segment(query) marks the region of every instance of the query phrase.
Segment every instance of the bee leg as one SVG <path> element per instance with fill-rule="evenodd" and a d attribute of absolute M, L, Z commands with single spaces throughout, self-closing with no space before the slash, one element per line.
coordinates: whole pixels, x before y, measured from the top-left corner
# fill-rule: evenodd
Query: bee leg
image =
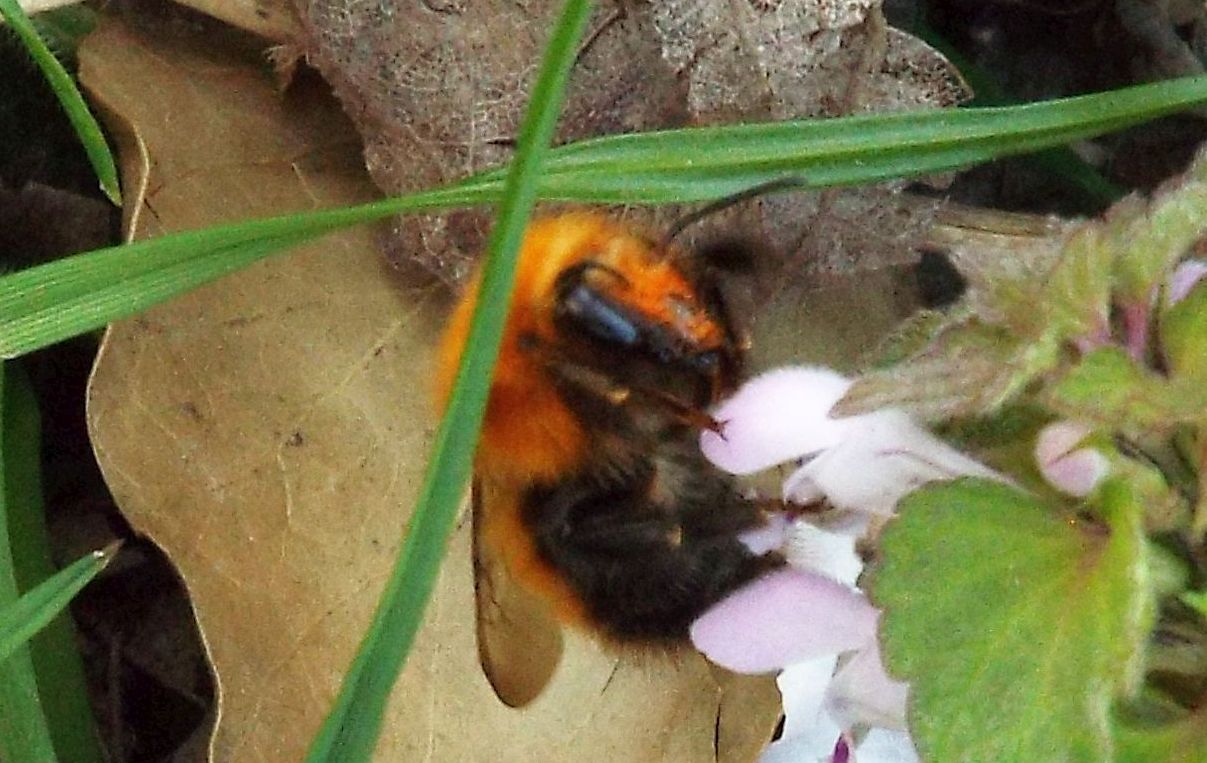
<path fill-rule="evenodd" d="M 563 382 L 583 390 L 591 395 L 608 401 L 614 405 L 619 405 L 628 401 L 631 393 L 630 388 L 617 384 L 603 373 L 567 358 L 553 346 L 534 336 L 524 338 L 524 346 L 526 350 L 535 354 L 548 373 Z"/>
<path fill-rule="evenodd" d="M 634 394 L 668 408 L 680 422 L 701 430 L 708 430 L 723 436 L 723 424 L 704 411 L 659 389 L 643 387 L 630 387 L 617 384 L 605 374 L 567 358 L 554 347 L 534 337 L 527 337 L 525 343 L 525 349 L 537 354 L 547 371 L 560 380 L 616 405 L 626 404 Z"/>
<path fill-rule="evenodd" d="M 573 362 L 555 360 L 547 363 L 546 368 L 558 378 L 614 405 L 622 405 L 630 399 L 631 389 L 625 386 L 616 384 L 602 373 Z"/>

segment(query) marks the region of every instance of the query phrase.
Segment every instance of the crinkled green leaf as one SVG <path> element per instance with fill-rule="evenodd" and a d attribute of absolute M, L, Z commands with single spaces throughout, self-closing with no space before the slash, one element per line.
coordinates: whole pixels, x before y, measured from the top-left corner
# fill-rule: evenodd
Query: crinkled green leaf
<path fill-rule="evenodd" d="M 1009 327 L 1012 332 L 1021 336 L 1039 335 L 1050 321 L 1046 312 L 1037 308 L 1037 295 L 1049 272 L 1059 260 L 1063 241 L 1071 225 L 1058 219 L 980 210 L 954 209 L 942 212 L 942 221 L 927 232 L 927 243 L 944 250 L 968 286 L 960 304 L 972 315 L 984 322 Z"/>
<path fill-rule="evenodd" d="M 1059 259 L 1041 284 L 1043 299 L 1051 320 L 1050 326 L 1062 336 L 1090 335 L 1103 333 L 1109 330 L 1113 259 L 1115 252 L 1103 244 L 1103 233 L 1101 225 L 1091 224 L 1075 230 L 1066 241 Z"/>
<path fill-rule="evenodd" d="M 1191 246 L 1207 231 L 1207 163 L 1201 156 L 1192 166 L 1180 183 L 1156 198 L 1147 213 L 1133 220 L 1120 245 L 1115 271 L 1117 287 L 1126 303 L 1147 304 L 1157 286 L 1162 283 Z"/>
<path fill-rule="evenodd" d="M 1146 554 L 1139 509 L 1121 482 L 1104 491 L 1105 524 L 1065 514 L 1010 486 L 984 480 L 966 479 L 922 488 L 903 500 L 900 516 L 887 527 L 882 538 L 883 559 L 872 577 L 872 597 L 884 610 L 881 629 L 887 664 L 892 674 L 911 682 L 910 728 L 922 759 L 947 763 L 1103 762 L 1112 759 L 1111 702 L 1138 680 L 1138 655 L 1151 623 Z"/>
<path fill-rule="evenodd" d="M 1182 602 L 1193 608 L 1203 617 L 1207 620 L 1207 591 L 1185 591 L 1180 596 Z"/>
<path fill-rule="evenodd" d="M 834 409 L 838 415 L 848 415 L 888 407 L 900 407 L 928 420 L 990 413 L 1006 402 L 1026 383 L 1055 362 L 1056 350 L 1052 345 L 1041 342 L 1023 342 L 1004 329 L 974 319 L 948 327 L 925 350 L 902 364 L 863 375 Z"/>
<path fill-rule="evenodd" d="M 1173 376 L 1187 379 L 1200 384 L 1207 384 L 1207 281 L 1202 281 L 1195 286 L 1186 297 L 1168 309 L 1161 318 L 1161 334 L 1162 350 Z"/>
<path fill-rule="evenodd" d="M 869 364 L 872 368 L 889 368 L 921 352 L 930 345 L 944 328 L 952 323 L 951 316 L 939 310 L 920 310 L 901 322 L 873 351 Z"/>
<path fill-rule="evenodd" d="M 1207 385 L 1163 377 L 1137 364 L 1119 347 L 1104 347 L 1087 354 L 1056 383 L 1051 391 L 1051 404 L 1063 414 L 1072 418 L 1102 423 L 1109 428 L 1117 429 L 1124 425 L 1165 428 L 1181 422 L 1192 422 L 1203 418 L 1207 411 Z"/>

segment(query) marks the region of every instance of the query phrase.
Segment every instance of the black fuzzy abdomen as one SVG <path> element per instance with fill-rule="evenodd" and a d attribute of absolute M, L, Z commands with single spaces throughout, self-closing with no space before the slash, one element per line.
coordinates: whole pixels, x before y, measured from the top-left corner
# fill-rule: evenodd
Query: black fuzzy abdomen
<path fill-rule="evenodd" d="M 584 474 L 554 485 L 533 487 L 524 498 L 523 515 L 545 560 L 555 567 L 579 595 L 592 618 L 608 634 L 620 640 L 656 642 L 685 639 L 690 625 L 703 611 L 735 589 L 784 562 L 778 554 L 754 555 L 736 538 L 741 532 L 758 526 L 764 520 L 756 507 L 738 495 L 732 482 L 688 448 L 676 448 L 644 461 L 621 474 Z"/>

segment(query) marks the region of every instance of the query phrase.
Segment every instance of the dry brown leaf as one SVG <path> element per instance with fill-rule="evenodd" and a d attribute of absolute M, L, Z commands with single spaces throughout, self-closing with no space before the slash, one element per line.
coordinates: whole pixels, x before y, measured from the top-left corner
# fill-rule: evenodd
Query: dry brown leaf
<path fill-rule="evenodd" d="M 175 0 L 181 4 L 234 26 L 280 44 L 293 44 L 303 33 L 295 10 L 288 0 Z"/>
<path fill-rule="evenodd" d="M 343 233 L 258 265 L 109 329 L 89 391 L 89 420 L 96 453 L 115 497 L 134 527 L 163 546 L 182 572 L 217 674 L 221 712 L 212 746 L 213 761 L 297 761 L 328 709 L 383 586 L 417 491 L 433 425 L 427 397 L 433 338 L 447 306 L 438 291 L 398 283 L 376 252 L 370 230 Z M 479 667 L 474 638 L 469 526 L 457 530 L 421 633 L 394 696 L 377 759 L 393 761 L 743 761 L 754 757 L 774 726 L 778 700 L 770 681 L 716 676 L 700 657 L 619 657 L 576 635 L 568 637 L 563 664 L 544 696 L 519 712 L 497 701 Z M 140 29 L 110 17 L 80 50 L 83 78 L 118 126 L 127 185 L 146 188 L 131 213 L 138 237 L 227 220 L 364 200 L 374 194 L 360 167 L 359 145 L 336 105 L 307 92 L 280 99 L 258 52 L 229 45 L 219 30 L 167 24 Z"/>
<path fill-rule="evenodd" d="M 599 7 L 575 68 L 559 134 L 559 140 L 658 128 L 954 105 L 968 95 L 957 71 L 940 55 L 921 42 L 885 25 L 878 0 L 661 0 L 649 3 L 614 0 Z M 536 0 L 516 4 L 507 0 L 350 3 L 345 0 L 295 0 L 309 37 L 307 55 L 331 83 L 365 138 L 367 164 L 378 186 L 391 193 L 422 188 L 498 164 L 508 157 L 535 65 L 560 1 Z M 845 273 L 903 262 L 912 242 L 927 226 L 935 205 L 906 198 L 892 185 L 820 194 L 797 194 L 767 200 L 741 224 L 782 254 L 808 263 L 816 270 Z M 461 281 L 482 245 L 485 215 L 471 211 L 398 221 L 390 241 L 397 261 L 416 260 L 452 282 Z"/>

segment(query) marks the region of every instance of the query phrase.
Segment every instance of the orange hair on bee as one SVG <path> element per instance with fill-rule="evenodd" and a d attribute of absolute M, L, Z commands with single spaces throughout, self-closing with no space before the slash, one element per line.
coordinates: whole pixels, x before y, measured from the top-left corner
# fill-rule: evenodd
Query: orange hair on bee
<path fill-rule="evenodd" d="M 566 402 L 550 373 L 550 357 L 537 349 L 560 346 L 556 323 L 559 276 L 587 260 L 616 276 L 626 306 L 643 315 L 653 316 L 702 347 L 721 346 L 727 339 L 726 330 L 715 322 L 700 302 L 694 288 L 675 261 L 675 252 L 603 216 L 587 213 L 571 213 L 535 221 L 529 227 L 519 253 L 515 285 L 492 382 L 475 461 L 476 487 L 481 493 L 480 516 L 482 538 L 501 559 L 515 580 L 549 601 L 560 620 L 583 624 L 590 620 L 580 596 L 540 553 L 522 514 L 524 495 L 536 484 L 551 485 L 576 476 L 599 454 L 598 442 L 592 440 L 594 422 L 587 421 Z M 452 315 L 438 349 L 436 395 L 439 408 L 444 409 L 466 344 L 470 321 L 478 296 L 480 274 L 474 277 Z"/>
<path fill-rule="evenodd" d="M 559 396 L 540 361 L 525 345 L 525 336 L 553 344 L 554 285 L 558 276 L 568 267 L 591 257 L 599 260 L 622 274 L 640 268 L 643 279 L 633 282 L 630 303 L 654 312 L 661 297 L 669 291 L 690 294 L 692 290 L 678 270 L 650 241 L 604 217 L 588 213 L 573 213 L 534 221 L 527 231 L 520 252 L 511 308 L 502 339 L 481 436 L 476 465 L 480 474 L 511 482 L 555 479 L 576 468 L 587 456 L 588 438 L 584 426 Z M 440 345 L 437 364 L 437 402 L 443 411 L 466 340 L 479 286 L 476 275 L 453 313 Z M 715 339 L 716 325 L 702 323 L 693 329 L 703 339 Z"/>
<path fill-rule="evenodd" d="M 521 491 L 534 481 L 552 481 L 574 471 L 587 459 L 590 445 L 587 430 L 557 392 L 540 360 L 525 346 L 527 336 L 552 343 L 554 336 L 553 316 L 555 279 L 568 267 L 590 257 L 601 259 L 622 273 L 635 266 L 648 271 L 633 299 L 639 302 L 671 287 L 689 294 L 690 290 L 679 273 L 654 251 L 650 242 L 604 217 L 588 213 L 572 213 L 534 221 L 527 230 L 520 252 L 510 311 L 503 334 L 475 462 L 476 475 L 484 495 L 484 538 L 502 558 L 516 580 L 548 598 L 562 621 L 582 622 L 587 618 L 577 595 L 539 554 L 520 516 Z M 454 311 L 440 343 L 437 359 L 436 398 L 441 411 L 445 407 L 464 347 L 479 288 L 480 273 L 474 277 Z"/>

